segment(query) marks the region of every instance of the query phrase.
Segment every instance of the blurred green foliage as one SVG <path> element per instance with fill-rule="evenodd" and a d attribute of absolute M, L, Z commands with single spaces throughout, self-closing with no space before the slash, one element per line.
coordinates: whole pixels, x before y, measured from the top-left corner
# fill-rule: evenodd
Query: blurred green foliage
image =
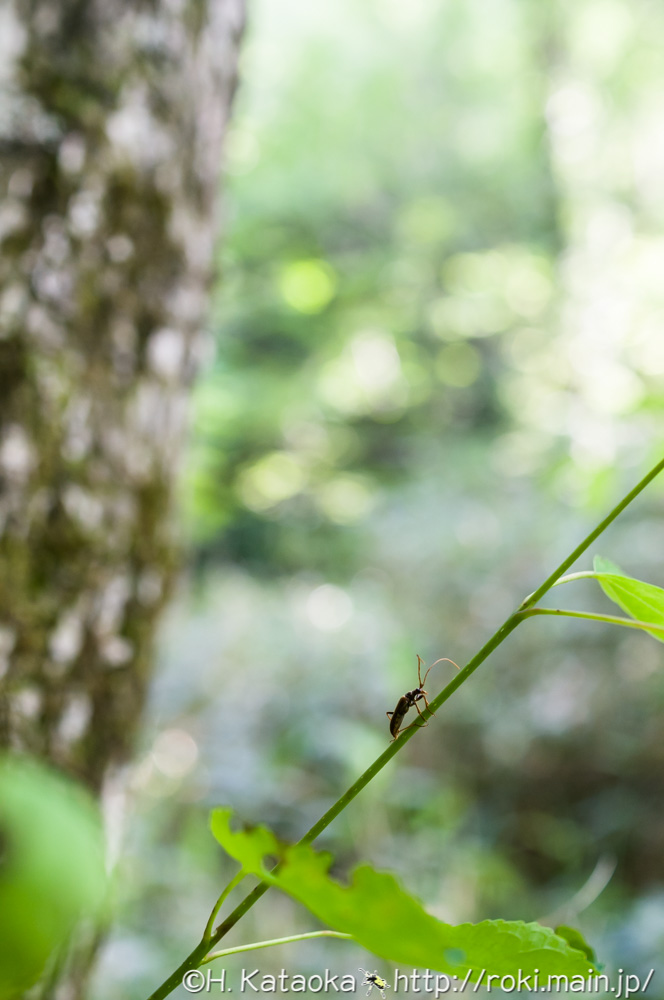
<path fill-rule="evenodd" d="M 233 811 L 218 809 L 211 814 L 211 830 L 226 852 L 240 863 L 242 868 L 290 895 L 304 905 L 328 927 L 350 935 L 372 953 L 393 962 L 423 969 L 435 969 L 464 980 L 475 981 L 484 974 L 509 974 L 518 968 L 525 973 L 588 975 L 594 968 L 588 946 L 578 932 L 568 927 L 562 935 L 536 923 L 491 921 L 455 926 L 436 920 L 391 874 L 377 871 L 365 864 L 352 872 L 348 885 L 343 885 L 329 875 L 332 855 L 315 851 L 310 844 L 282 845 L 266 826 L 235 832 L 229 827 Z M 274 857 L 279 858 L 279 867 L 272 871 Z"/>
<path fill-rule="evenodd" d="M 91 799 L 71 782 L 35 763 L 22 758 L 3 756 L 0 760 L 0 998 L 12 998 L 39 978 L 49 957 L 55 960 L 58 949 L 66 947 L 68 937 L 80 920 L 98 918 L 105 902 L 106 886 L 103 837 L 99 817 Z"/>
<path fill-rule="evenodd" d="M 216 353 L 195 389 L 191 446 L 182 485 L 182 510 L 196 569 L 165 623 L 151 722 L 131 784 L 144 806 L 131 831 L 125 872 L 127 914 L 102 963 L 95 997 L 139 1000 L 181 956 L 231 873 L 206 834 L 208 807 L 229 804 L 246 820 L 269 823 L 283 839 L 296 840 L 387 744 L 386 712 L 416 680 L 416 655 L 464 662 L 658 456 L 664 376 L 664 212 L 661 60 L 664 8 L 644 0 L 562 0 L 553 6 L 532 0 L 343 0 L 327 5 L 255 0 L 243 60 L 243 81 L 226 151 L 226 220 L 219 289 L 210 318 Z M 648 637 L 580 622 L 539 620 L 525 623 L 324 835 L 344 869 L 360 858 L 402 875 L 439 919 L 455 923 L 497 917 L 575 925 L 616 968 L 647 970 L 664 951 L 664 798 L 661 731 L 664 685 L 660 646 Z M 664 585 L 662 487 L 657 481 L 602 539 L 602 551 L 639 578 Z M 374 965 L 347 942 L 310 943 L 261 957 L 261 968 L 310 970 Z M 243 942 L 312 928 L 290 902 L 271 892 L 243 921 Z M 577 583 L 578 606 L 608 611 L 593 583 Z M 428 678 L 432 693 L 449 679 L 442 664 Z"/>
<path fill-rule="evenodd" d="M 420 65 L 395 61 L 394 43 L 401 26 L 376 3 L 362 11 L 348 4 L 311 25 L 285 67 L 277 35 L 248 44 L 244 108 L 229 137 L 230 215 L 222 256 L 223 289 L 217 308 L 217 359 L 196 391 L 194 436 L 185 491 L 191 531 L 202 554 L 249 563 L 271 572 L 313 566 L 343 573 L 356 564 L 357 530 L 377 504 L 382 486 L 396 486 L 412 473 L 423 442 L 434 435 L 441 455 L 459 433 L 493 433 L 510 422 L 495 387 L 503 365 L 495 337 L 537 322 L 544 337 L 553 291 L 552 257 L 558 244 L 556 209 L 541 110 L 544 79 L 538 65 L 541 14 L 501 3 L 501 16 L 485 19 L 474 6 L 439 6 L 406 26 Z M 330 17 L 340 29 L 346 17 L 353 39 L 340 74 L 338 49 L 320 34 Z M 454 61 L 446 58 L 446 38 L 456 38 Z"/>

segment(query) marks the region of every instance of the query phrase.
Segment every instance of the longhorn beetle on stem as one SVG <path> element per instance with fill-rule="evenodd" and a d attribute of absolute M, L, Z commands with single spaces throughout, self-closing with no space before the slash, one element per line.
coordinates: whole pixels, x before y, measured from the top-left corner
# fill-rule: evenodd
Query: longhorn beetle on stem
<path fill-rule="evenodd" d="M 390 720 L 389 726 L 393 741 L 403 732 L 415 725 L 417 720 L 401 730 L 401 725 L 407 713 L 412 706 L 416 707 L 419 717 L 424 718 L 417 703 L 420 700 L 424 700 L 426 708 L 430 708 L 424 688 L 428 674 L 433 666 L 443 661 L 452 663 L 458 671 L 458 665 L 450 659 L 445 657 L 436 660 L 427 670 L 423 680 L 421 676 L 421 666 L 422 660 L 418 653 L 418 687 L 404 694 L 399 700 L 393 712 L 389 711 L 385 713 Z M 428 725 L 425 721 L 422 725 Z"/>

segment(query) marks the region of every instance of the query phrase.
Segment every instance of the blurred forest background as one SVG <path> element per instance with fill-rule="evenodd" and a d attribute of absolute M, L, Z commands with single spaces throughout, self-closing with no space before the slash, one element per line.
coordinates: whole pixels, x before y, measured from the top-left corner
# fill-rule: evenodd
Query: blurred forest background
<path fill-rule="evenodd" d="M 215 348 L 195 390 L 191 442 L 181 480 L 182 523 L 191 566 L 161 627 L 160 662 L 141 752 L 131 775 L 132 804 L 118 894 L 120 919 L 100 961 L 92 994 L 99 1000 L 143 998 L 197 941 L 216 894 L 235 869 L 207 832 L 209 807 L 230 804 L 243 821 L 268 823 L 285 839 L 296 839 L 388 743 L 386 712 L 416 680 L 416 655 L 464 662 L 659 455 L 664 371 L 664 8 L 651 0 L 593 0 L 544 4 L 531 0 L 342 0 L 324 4 L 253 0 L 225 166 L 226 212 L 219 285 L 209 320 Z M 360 858 L 396 871 L 436 916 L 456 922 L 495 916 L 577 924 L 609 968 L 645 974 L 664 952 L 663 650 L 649 637 L 597 625 L 539 620 L 522 626 L 320 840 L 336 853 L 340 874 Z M 664 586 L 662 484 L 657 482 L 601 540 L 597 550 L 642 579 Z M 351 944 L 328 940 L 238 957 L 233 969 L 352 972 L 373 961 Z M 271 892 L 229 937 L 227 946 L 314 928 L 306 912 Z M 591 583 L 576 583 L 555 595 L 564 607 L 608 608 Z M 440 690 L 453 669 L 442 663 L 429 674 L 428 692 Z"/>

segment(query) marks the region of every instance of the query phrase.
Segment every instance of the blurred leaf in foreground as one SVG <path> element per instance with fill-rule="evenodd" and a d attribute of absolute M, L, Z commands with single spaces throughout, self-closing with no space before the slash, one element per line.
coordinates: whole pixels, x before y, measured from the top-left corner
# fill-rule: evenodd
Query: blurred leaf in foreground
<path fill-rule="evenodd" d="M 0 757 L 0 1000 L 14 996 L 38 979 L 51 952 L 63 945 L 80 917 L 98 912 L 105 896 L 104 848 L 101 823 L 95 806 L 85 793 L 71 782 L 26 759 Z"/>
<path fill-rule="evenodd" d="M 482 969 L 488 975 L 533 974 L 537 969 L 542 976 L 550 974 L 586 976 L 595 971 L 585 949 L 580 950 L 550 929 L 533 922 L 489 920 L 474 924 L 466 923 L 455 926 L 441 922 L 426 912 L 418 900 L 405 891 L 392 874 L 379 872 L 364 864 L 353 871 L 350 886 L 343 886 L 328 876 L 331 855 L 315 852 L 310 845 L 283 846 L 265 826 L 245 832 L 233 832 L 230 828 L 231 810 L 217 809 L 211 815 L 212 832 L 223 848 L 249 872 L 287 893 L 303 904 L 320 920 L 333 929 L 351 934 L 357 942 L 377 956 L 397 963 L 432 969 L 462 978 L 472 969 L 470 979 L 475 980 Z M 263 862 L 266 855 L 275 856 L 281 861 L 278 870 L 270 872 Z"/>

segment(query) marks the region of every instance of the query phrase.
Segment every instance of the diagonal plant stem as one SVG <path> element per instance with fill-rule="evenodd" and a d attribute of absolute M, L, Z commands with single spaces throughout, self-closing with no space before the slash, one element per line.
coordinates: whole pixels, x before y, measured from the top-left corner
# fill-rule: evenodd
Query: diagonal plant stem
<path fill-rule="evenodd" d="M 420 717 L 392 743 L 305 834 L 298 843 L 303 844 L 311 843 L 407 743 L 424 724 L 429 717 L 434 714 L 526 617 L 527 613 L 561 613 L 544 609 L 534 609 L 533 605 L 547 592 L 575 561 L 664 468 L 664 457 L 639 482 L 583 540 L 546 579 L 505 621 L 481 649 L 455 676 L 422 712 Z M 212 947 L 227 934 L 244 915 L 268 890 L 269 884 L 261 881 L 217 928 L 210 937 L 204 937 L 183 962 L 147 1000 L 164 1000 L 182 981 L 184 974 L 201 964 Z"/>
<path fill-rule="evenodd" d="M 638 483 L 573 551 L 550 576 L 546 579 L 542 585 L 522 602 L 519 610 L 523 610 L 537 603 L 540 599 L 556 582 L 576 560 L 592 543 L 644 489 L 664 468 L 664 457 Z"/>

